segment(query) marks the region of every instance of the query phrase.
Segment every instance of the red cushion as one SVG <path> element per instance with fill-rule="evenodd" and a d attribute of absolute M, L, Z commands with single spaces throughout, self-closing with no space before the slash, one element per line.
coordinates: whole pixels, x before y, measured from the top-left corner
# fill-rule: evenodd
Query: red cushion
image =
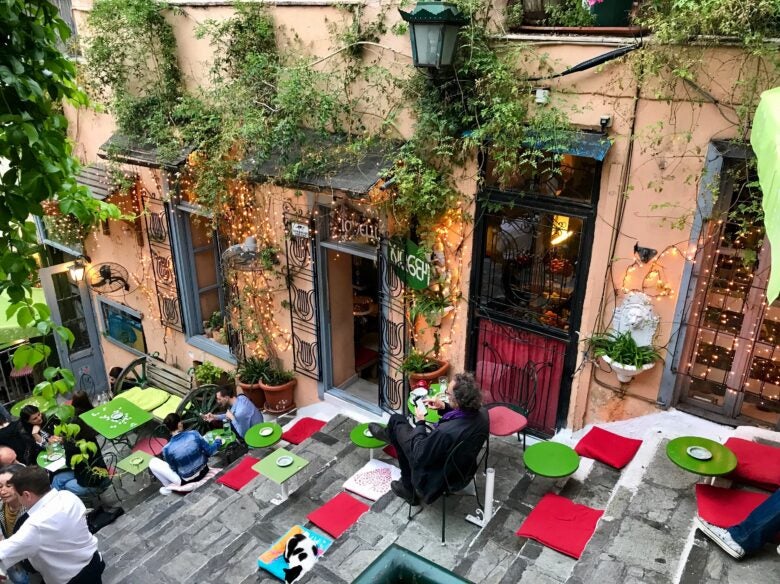
<path fill-rule="evenodd" d="M 621 469 L 631 461 L 642 444 L 641 440 L 628 438 L 608 431 L 595 425 L 576 445 L 575 450 L 580 456 L 596 459 L 617 469 Z"/>
<path fill-rule="evenodd" d="M 369 510 L 369 506 L 359 501 L 345 492 L 341 492 L 325 504 L 312 512 L 307 517 L 310 521 L 335 538 L 339 537 L 352 525 L 357 521 L 360 516 Z"/>
<path fill-rule="evenodd" d="M 514 434 L 522 430 L 526 427 L 528 422 L 526 417 L 519 413 L 505 406 L 496 406 L 488 409 L 490 425 L 490 434 L 498 436 L 506 436 Z"/>
<path fill-rule="evenodd" d="M 250 456 L 244 456 L 241 460 L 239 464 L 227 472 L 215 481 L 235 490 L 239 490 L 259 474 L 251 467 L 261 460 Z"/>
<path fill-rule="evenodd" d="M 397 452 L 395 447 L 391 444 L 390 444 L 383 448 L 383 452 L 384 452 L 393 458 L 398 458 Z"/>
<path fill-rule="evenodd" d="M 737 467 L 730 476 L 734 479 L 752 484 L 770 491 L 774 491 L 780 488 L 780 448 L 762 444 L 743 439 L 732 437 L 725 442 L 725 446 L 735 454 L 737 459 Z"/>
<path fill-rule="evenodd" d="M 299 444 L 303 441 L 322 428 L 327 423 L 324 421 L 308 417 L 303 417 L 293 427 L 283 433 L 281 439 L 293 444 Z"/>
<path fill-rule="evenodd" d="M 147 437 L 138 441 L 132 450 L 133 452 L 142 451 L 147 453 L 152 456 L 158 456 L 162 451 L 164 446 L 168 443 L 168 439 L 160 437 Z"/>
<path fill-rule="evenodd" d="M 574 558 L 579 559 L 587 543 L 595 531 L 597 523 L 604 511 L 577 504 L 566 498 L 550 493 L 544 496 L 522 524 L 516 535 L 533 539 L 548 547 Z"/>
<path fill-rule="evenodd" d="M 696 496 L 699 516 L 706 521 L 722 528 L 729 528 L 743 521 L 754 509 L 768 498 L 768 494 L 741 490 L 717 487 L 705 484 L 696 484 Z"/>

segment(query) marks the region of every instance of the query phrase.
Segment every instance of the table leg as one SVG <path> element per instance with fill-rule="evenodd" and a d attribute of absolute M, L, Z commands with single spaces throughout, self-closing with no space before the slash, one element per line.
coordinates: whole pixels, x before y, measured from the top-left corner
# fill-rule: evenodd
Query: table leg
<path fill-rule="evenodd" d="M 271 504 L 278 505 L 282 503 L 287 500 L 289 495 L 286 483 L 282 482 L 280 485 L 281 494 L 271 500 Z"/>
<path fill-rule="evenodd" d="M 371 448 L 369 450 L 370 455 L 370 459 L 373 459 L 374 457 L 373 450 L 375 449 Z"/>

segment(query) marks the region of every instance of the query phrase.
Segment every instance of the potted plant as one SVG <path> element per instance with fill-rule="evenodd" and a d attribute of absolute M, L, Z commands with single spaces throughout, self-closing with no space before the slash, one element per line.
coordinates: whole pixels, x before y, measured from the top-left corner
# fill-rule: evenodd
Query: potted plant
<path fill-rule="evenodd" d="M 629 331 L 622 332 L 612 331 L 602 334 L 597 334 L 587 339 L 589 349 L 594 357 L 600 358 L 612 368 L 620 382 L 627 383 L 635 376 L 644 371 L 652 369 L 661 356 L 657 348 L 651 345 L 645 346 L 638 346 Z"/>
<path fill-rule="evenodd" d="M 230 384 L 231 380 L 231 375 L 227 372 L 209 361 L 205 361 L 201 363 L 197 363 L 194 369 L 194 376 L 198 385 L 198 386 L 212 384 L 220 385 L 222 386 Z"/>
<path fill-rule="evenodd" d="M 266 360 L 267 365 L 261 376 L 260 386 L 264 390 L 266 402 L 264 411 L 274 414 L 279 414 L 287 412 L 295 408 L 294 395 L 294 389 L 296 385 L 296 380 L 292 371 L 284 370 L 274 365 L 271 360 Z"/>
<path fill-rule="evenodd" d="M 241 363 L 239 365 L 236 372 L 236 384 L 241 390 L 253 403 L 259 409 L 264 409 L 266 402 L 266 397 L 260 383 L 266 370 L 269 368 L 269 361 L 255 356 L 250 356 Z"/>
<path fill-rule="evenodd" d="M 69 466 L 73 471 L 79 485 L 89 488 L 102 489 L 110 479 L 110 475 L 100 454 L 96 443 L 85 439 L 76 440 L 81 428 L 76 424 L 61 424 L 54 427 L 54 434 L 61 437 L 65 456 Z"/>
<path fill-rule="evenodd" d="M 431 352 L 423 353 L 417 349 L 413 349 L 402 363 L 399 370 L 407 375 L 409 379 L 410 386 L 414 386 L 418 381 L 422 380 L 429 383 L 446 374 L 449 368 L 449 362 L 437 359 L 430 356 Z"/>

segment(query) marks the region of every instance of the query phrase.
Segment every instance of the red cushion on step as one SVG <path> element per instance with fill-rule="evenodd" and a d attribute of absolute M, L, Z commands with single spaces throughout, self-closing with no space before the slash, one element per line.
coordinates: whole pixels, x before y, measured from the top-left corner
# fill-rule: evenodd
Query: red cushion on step
<path fill-rule="evenodd" d="M 250 456 L 244 456 L 239 463 L 232 469 L 227 472 L 215 481 L 235 490 L 239 490 L 253 479 L 260 474 L 251 467 L 261 460 Z"/>
<path fill-rule="evenodd" d="M 528 422 L 526 417 L 519 413 L 505 406 L 495 406 L 488 409 L 490 428 L 490 434 L 498 436 L 506 436 L 514 434 L 522 430 L 526 427 Z"/>
<path fill-rule="evenodd" d="M 282 439 L 292 444 L 299 444 L 326 425 L 326 422 L 318 419 L 308 417 L 304 417 L 297 421 L 297 423 L 291 428 L 282 434 Z"/>
<path fill-rule="evenodd" d="M 369 510 L 369 506 L 356 499 L 347 493 L 341 492 L 325 504 L 312 512 L 306 517 L 312 522 L 327 533 L 335 538 L 339 537 L 352 525 L 358 520 L 360 516 Z"/>
<path fill-rule="evenodd" d="M 533 539 L 548 547 L 574 558 L 579 559 L 587 543 L 595 531 L 597 523 L 604 511 L 577 504 L 566 498 L 550 493 L 544 496 L 522 524 L 516 535 Z"/>
<path fill-rule="evenodd" d="M 628 438 L 608 431 L 595 425 L 576 445 L 575 450 L 580 456 L 591 458 L 602 462 L 617 469 L 621 469 L 631 461 L 642 444 L 641 440 Z"/>
<path fill-rule="evenodd" d="M 729 478 L 748 483 L 770 491 L 774 491 L 780 488 L 780 448 L 758 443 L 743 439 L 732 437 L 725 442 L 725 446 L 735 454 L 737 459 L 737 466 Z"/>
<path fill-rule="evenodd" d="M 706 521 L 722 528 L 728 528 L 742 522 L 754 509 L 768 498 L 768 494 L 735 489 L 723 488 L 705 484 L 696 484 L 696 497 L 699 516 Z"/>

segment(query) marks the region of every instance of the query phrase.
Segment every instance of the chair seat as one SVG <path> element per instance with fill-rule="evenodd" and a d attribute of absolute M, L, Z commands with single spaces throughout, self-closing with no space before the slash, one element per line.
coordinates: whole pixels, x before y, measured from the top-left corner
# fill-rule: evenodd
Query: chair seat
<path fill-rule="evenodd" d="M 521 414 L 505 406 L 499 406 L 491 407 L 488 411 L 490 427 L 490 434 L 497 436 L 506 436 L 515 434 L 521 431 L 527 426 L 528 422 L 527 418 Z"/>
<path fill-rule="evenodd" d="M 138 442 L 132 450 L 133 452 L 142 451 L 152 456 L 157 456 L 162 452 L 163 448 L 168 442 L 166 438 L 150 436 L 139 440 Z"/>

